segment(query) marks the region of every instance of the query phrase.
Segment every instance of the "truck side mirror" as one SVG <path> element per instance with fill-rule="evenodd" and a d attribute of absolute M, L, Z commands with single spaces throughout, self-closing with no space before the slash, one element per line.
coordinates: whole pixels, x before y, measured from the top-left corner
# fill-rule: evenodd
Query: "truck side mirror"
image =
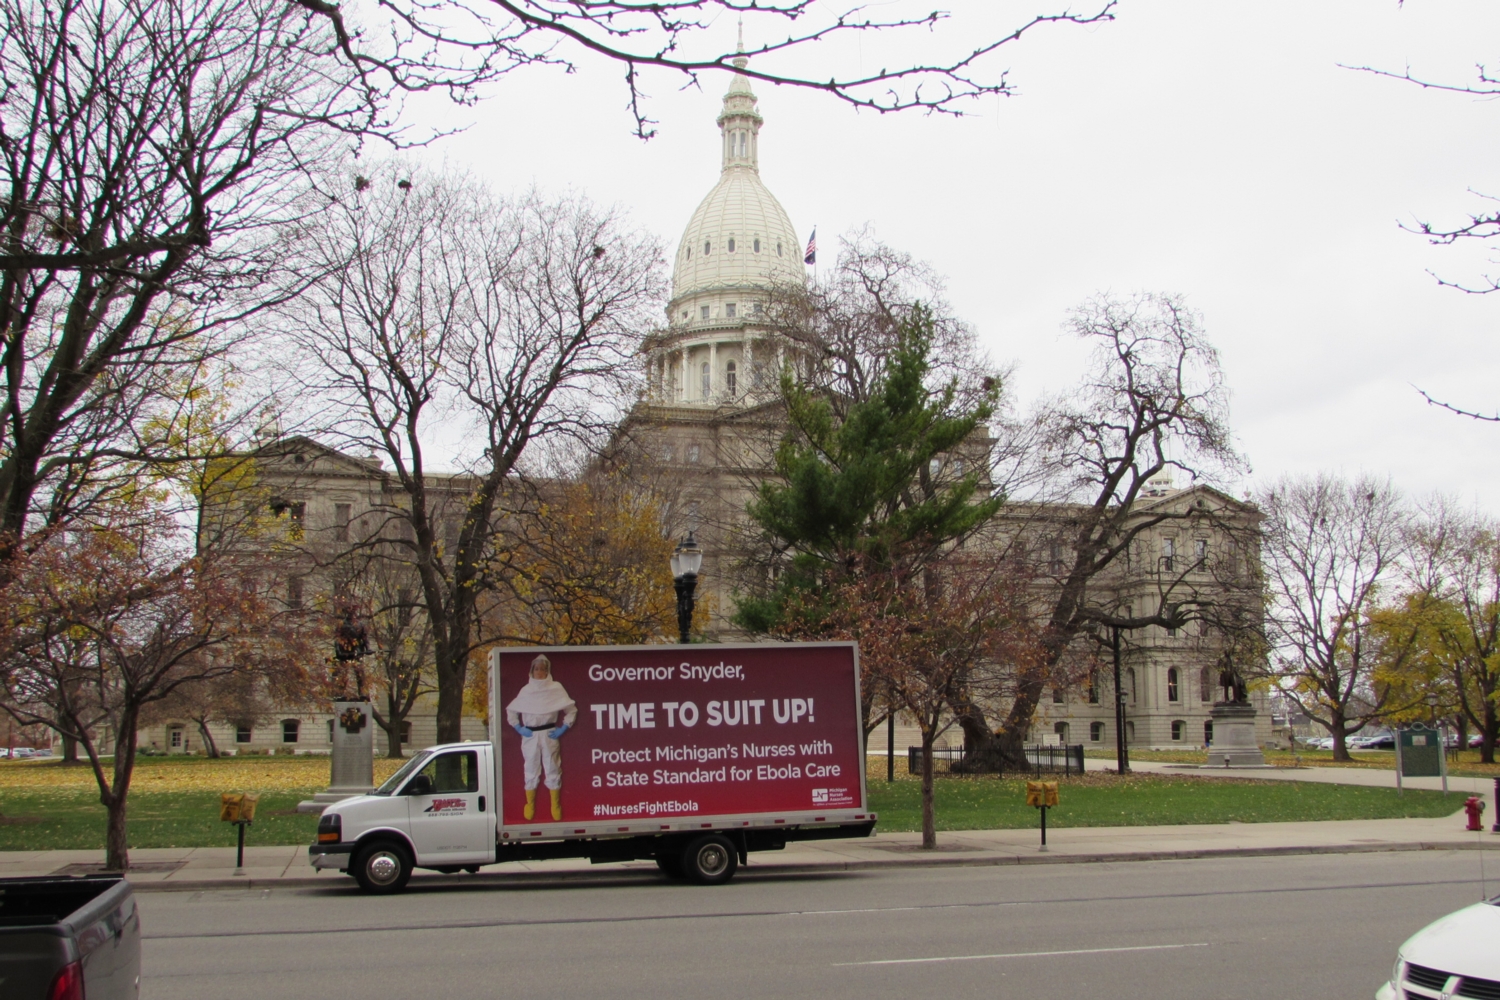
<path fill-rule="evenodd" d="M 410 796 L 427 795 L 433 794 L 432 780 L 427 776 L 419 774 L 408 783 L 403 794 Z"/>

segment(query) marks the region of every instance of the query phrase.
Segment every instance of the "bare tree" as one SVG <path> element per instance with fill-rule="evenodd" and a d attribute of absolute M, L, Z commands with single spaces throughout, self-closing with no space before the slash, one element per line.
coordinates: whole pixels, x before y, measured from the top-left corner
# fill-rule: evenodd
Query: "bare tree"
<path fill-rule="evenodd" d="M 76 741 L 86 754 L 107 811 L 106 864 L 112 870 L 128 869 L 127 804 L 137 752 L 135 734 L 150 707 L 199 684 L 216 684 L 253 673 L 263 658 L 306 663 L 295 629 L 283 631 L 273 605 L 239 573 L 244 569 L 193 557 L 180 526 L 167 519 L 131 519 L 120 529 L 85 529 L 55 533 L 21 557 L 2 594 L 6 613 L 0 624 L 0 662 L 4 668 L 0 707 L 21 724 L 44 724 Z"/>
<path fill-rule="evenodd" d="M 328 213 L 316 238 L 323 276 L 289 320 L 311 365 L 305 379 L 309 391 L 349 409 L 340 434 L 389 458 L 398 502 L 386 512 L 397 532 L 387 540 L 413 568 L 433 641 L 437 677 L 439 741 L 458 740 L 465 677 L 493 581 L 487 577 L 502 490 L 533 442 L 557 435 L 590 439 L 602 432 L 628 392 L 635 335 L 655 312 L 664 287 L 662 250 L 656 240 L 631 231 L 620 218 L 573 197 L 551 202 L 536 194 L 504 202 L 471 181 L 420 175 L 411 180 L 389 167 L 360 182 Z M 430 456 L 439 422 L 450 416 L 466 426 L 460 475 L 436 473 Z M 455 537 L 446 540 L 439 520 L 448 511 L 462 517 Z"/>
<path fill-rule="evenodd" d="M 1378 717 L 1387 709 L 1386 693 L 1372 682 L 1383 652 L 1372 636 L 1371 616 L 1386 587 L 1395 584 L 1406 551 L 1409 513 L 1391 484 L 1367 477 L 1352 481 L 1321 475 L 1306 479 L 1286 478 L 1261 491 L 1256 500 L 1264 513 L 1264 564 L 1268 599 L 1267 626 L 1272 653 L 1272 669 L 1286 695 L 1333 736 L 1335 760 L 1347 760 L 1346 739 Z"/>
<path fill-rule="evenodd" d="M 1168 504 L 1148 504 L 1148 482 L 1173 472 L 1194 479 L 1216 476 L 1241 464 L 1228 433 L 1226 393 L 1216 351 L 1203 335 L 1200 321 L 1177 296 L 1150 293 L 1123 300 L 1100 296 L 1076 310 L 1069 323 L 1075 334 L 1093 345 L 1094 357 L 1083 383 L 1066 397 L 1046 405 L 1034 420 L 1032 463 L 1044 488 L 1025 501 L 1007 507 L 1006 516 L 1016 519 L 1012 531 L 1026 538 L 1052 579 L 1043 596 L 1041 654 L 1017 667 L 1010 709 L 1002 725 L 994 728 L 976 700 L 955 703 L 968 747 L 978 759 L 1017 763 L 1045 687 L 1054 681 L 1074 642 L 1094 628 L 1183 627 L 1189 620 L 1211 618 L 1227 624 L 1243 616 L 1242 600 L 1223 588 L 1237 573 L 1215 573 L 1211 585 L 1195 577 L 1196 560 L 1157 558 L 1139 552 L 1138 539 L 1167 523 L 1212 525 L 1231 538 L 1245 535 L 1246 524 L 1233 503 L 1207 497 L 1184 508 Z M 1111 574 L 1121 569 L 1133 551 L 1156 590 L 1147 606 L 1119 599 Z M 1227 571 L 1234 553 L 1222 553 Z"/>

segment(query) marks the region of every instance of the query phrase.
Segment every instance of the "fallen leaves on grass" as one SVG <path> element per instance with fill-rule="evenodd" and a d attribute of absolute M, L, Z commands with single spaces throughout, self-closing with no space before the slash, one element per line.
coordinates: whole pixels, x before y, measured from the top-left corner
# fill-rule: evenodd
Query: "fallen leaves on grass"
<path fill-rule="evenodd" d="M 315 790 L 328 786 L 330 779 L 330 757 L 309 755 L 284 757 L 245 756 L 212 760 L 204 758 L 144 758 L 138 761 L 132 779 L 132 791 L 169 792 L 218 792 Z M 93 772 L 87 765 L 65 765 L 59 761 L 0 763 L 0 789 L 40 789 L 97 788 Z M 376 784 L 381 783 L 404 762 L 378 757 L 374 762 Z"/>

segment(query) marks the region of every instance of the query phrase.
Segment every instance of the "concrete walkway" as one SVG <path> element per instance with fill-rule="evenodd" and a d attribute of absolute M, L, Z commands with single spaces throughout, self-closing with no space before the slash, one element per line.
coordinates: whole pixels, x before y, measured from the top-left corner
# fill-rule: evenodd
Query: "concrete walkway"
<path fill-rule="evenodd" d="M 1489 832 L 1495 817 L 1492 779 L 1451 778 L 1455 814 L 1437 819 L 1395 819 L 1321 822 L 1050 829 L 1044 853 L 1036 829 L 941 832 L 937 851 L 922 851 L 918 833 L 885 833 L 867 839 L 791 844 L 786 850 L 751 855 L 748 872 L 807 873 L 916 867 L 1143 861 L 1207 857 L 1469 849 L 1500 850 L 1500 835 Z M 307 863 L 306 846 L 246 848 L 245 875 L 234 876 L 234 848 L 136 849 L 130 878 L 139 890 L 265 889 L 269 887 L 352 886 L 350 879 L 332 872 L 315 872 Z M 421 871 L 413 878 L 434 884 L 490 882 L 498 886 L 518 880 L 572 878 L 627 873 L 645 877 L 656 872 L 653 862 L 599 865 L 573 860 L 506 864 L 487 868 L 478 875 L 443 875 Z M 1190 771 L 1206 777 L 1243 777 L 1389 787 L 1395 783 L 1391 772 L 1343 768 Z M 0 877 L 43 875 L 102 863 L 101 851 L 0 852 Z M 1466 832 L 1460 805 L 1469 794 L 1484 794 L 1488 799 L 1483 833 Z M 1181 766 L 1139 761 L 1132 769 L 1144 773 L 1184 773 Z M 1408 779 L 1408 787 L 1438 789 L 1440 779 Z"/>

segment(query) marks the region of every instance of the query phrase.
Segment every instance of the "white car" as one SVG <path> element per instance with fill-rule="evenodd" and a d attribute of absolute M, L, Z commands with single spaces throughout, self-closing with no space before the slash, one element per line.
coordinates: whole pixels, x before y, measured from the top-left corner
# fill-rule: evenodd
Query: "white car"
<path fill-rule="evenodd" d="M 1488 999 L 1500 997 L 1500 895 L 1488 901 L 1475 904 L 1443 917 L 1414 934 L 1399 948 L 1391 980 L 1379 989 L 1375 1000 L 1447 1000 L 1451 997 Z"/>

